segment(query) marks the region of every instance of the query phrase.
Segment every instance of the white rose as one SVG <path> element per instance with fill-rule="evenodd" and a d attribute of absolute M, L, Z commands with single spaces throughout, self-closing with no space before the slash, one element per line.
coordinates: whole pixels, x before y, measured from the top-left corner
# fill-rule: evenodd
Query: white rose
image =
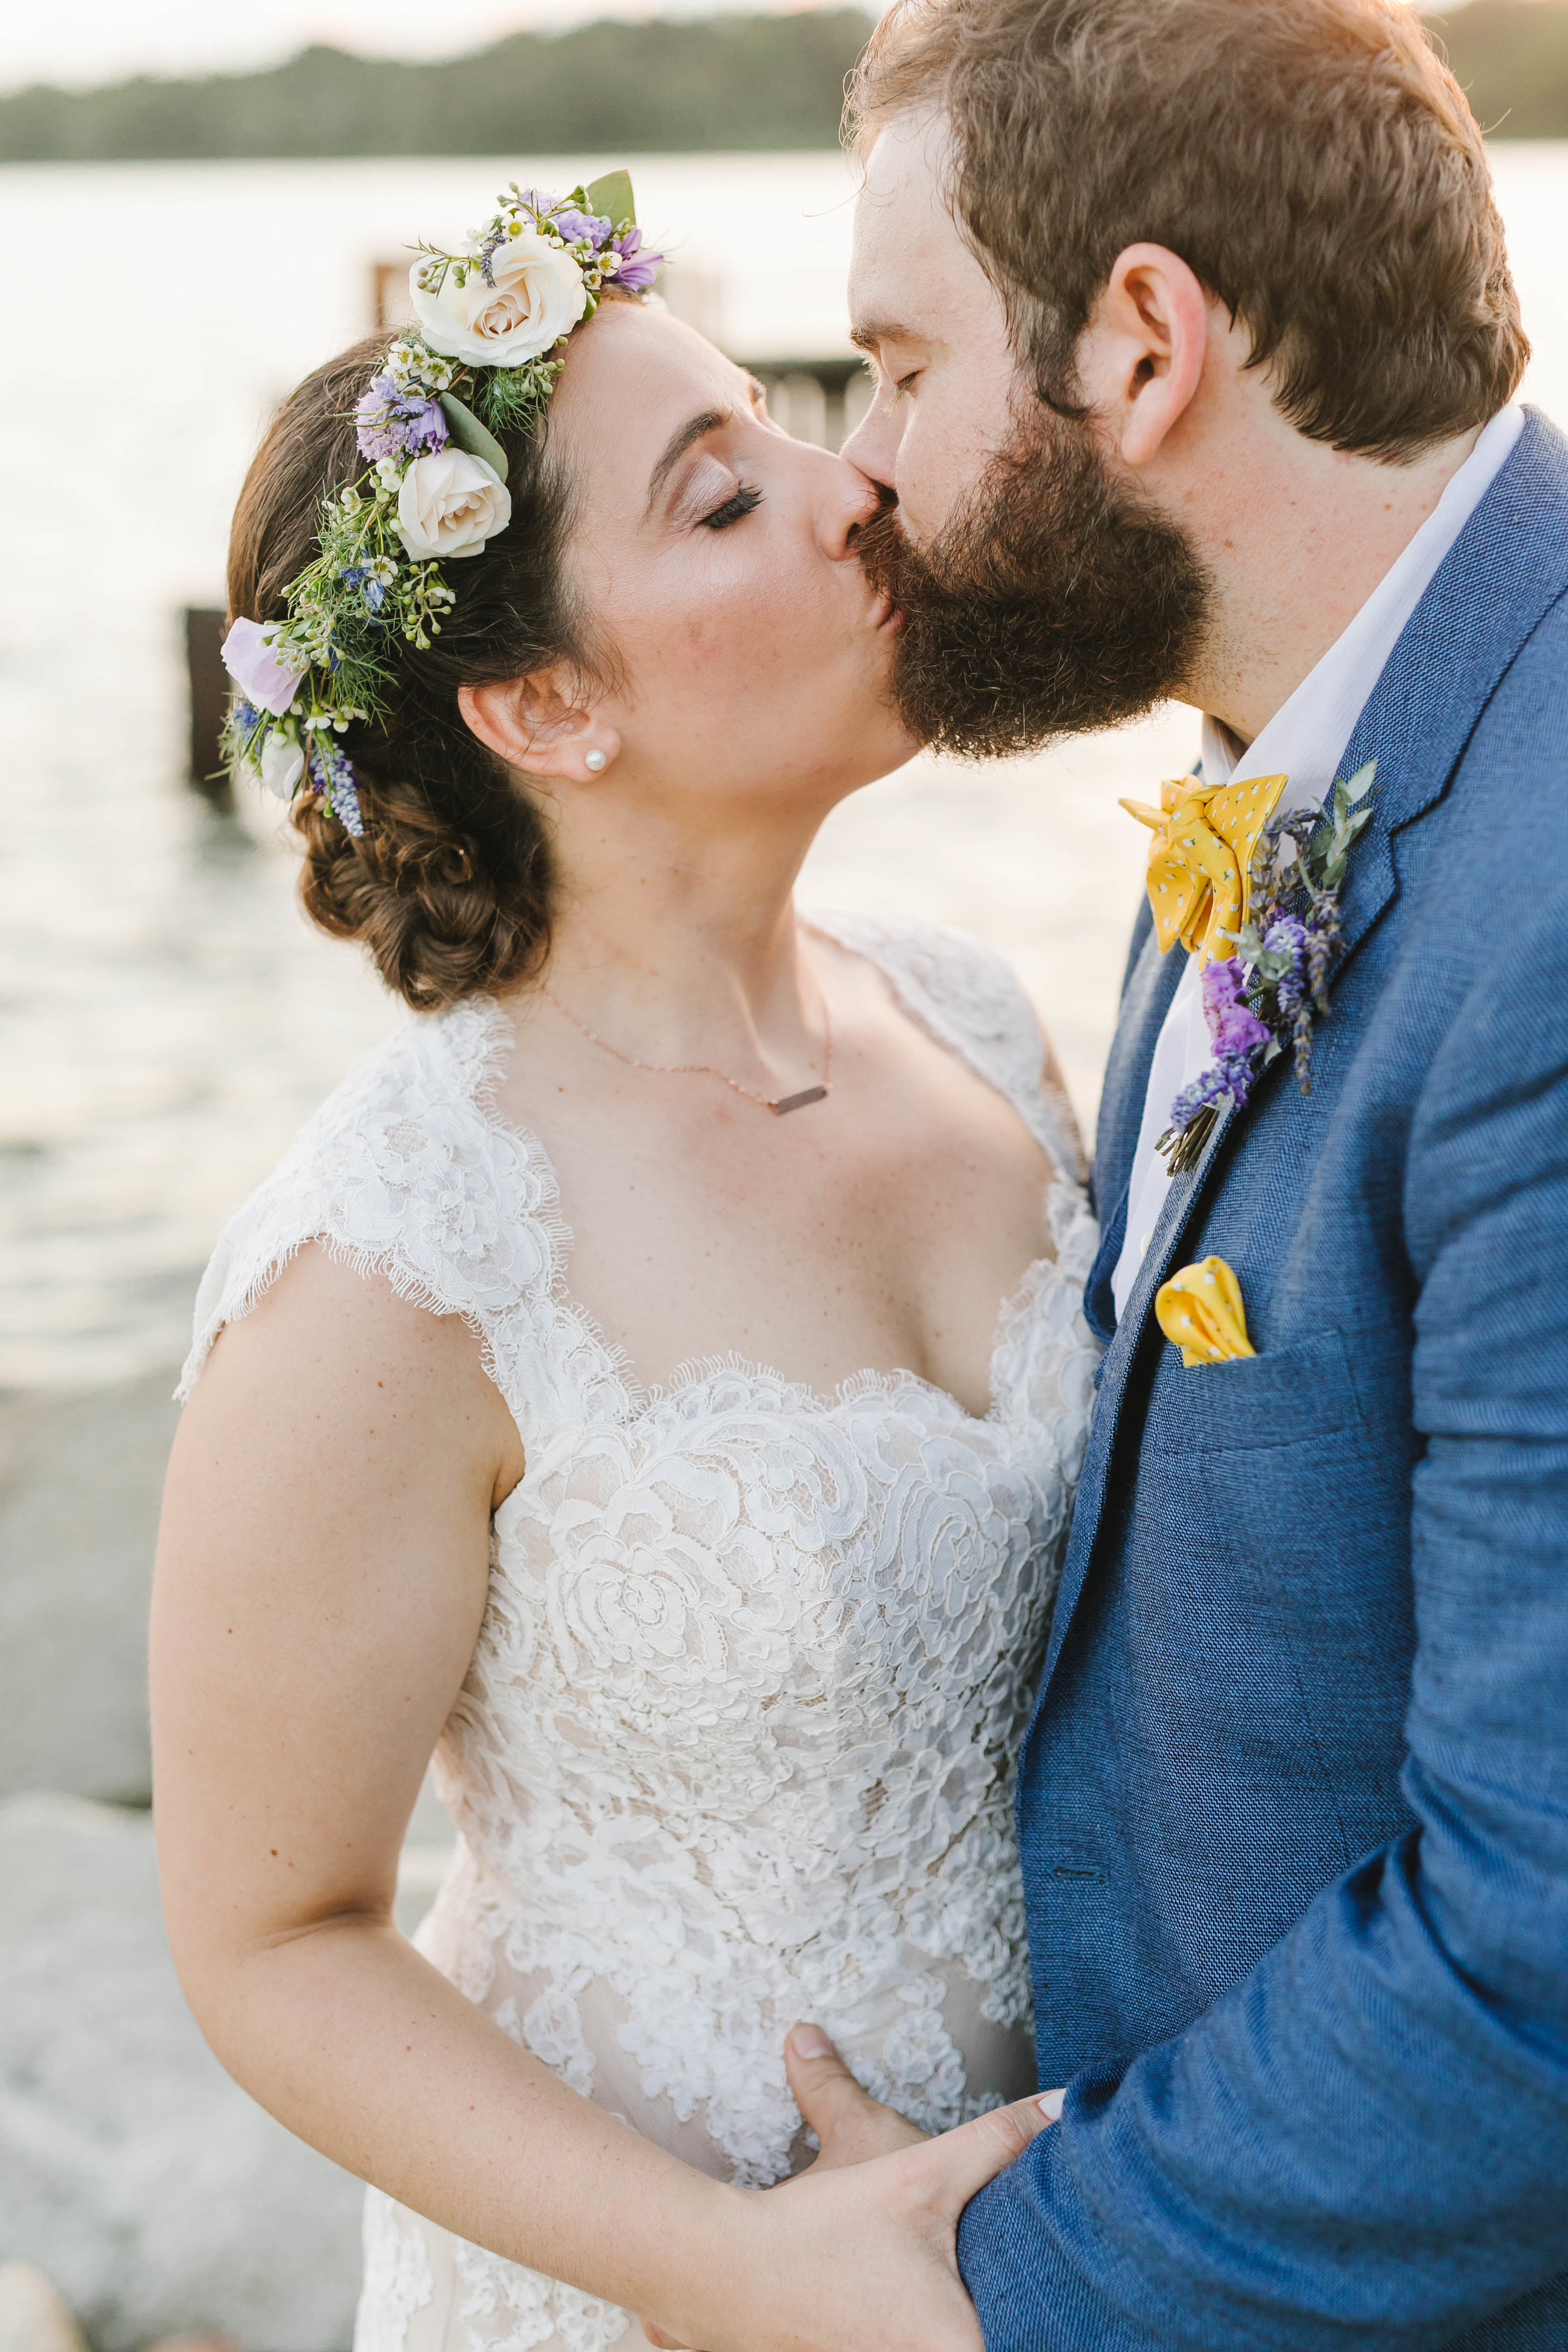
<path fill-rule="evenodd" d="M 419 457 L 405 473 L 398 499 L 396 531 L 407 554 L 417 561 L 473 556 L 507 526 L 511 509 L 510 493 L 489 463 L 448 444 L 443 450 Z"/>
<path fill-rule="evenodd" d="M 269 793 L 284 803 L 289 802 L 305 769 L 304 751 L 286 735 L 274 731 L 268 736 L 261 749 L 259 766 L 261 782 Z"/>
<path fill-rule="evenodd" d="M 448 267 L 440 293 L 433 294 L 417 283 L 422 263 L 415 264 L 409 276 L 413 306 L 425 339 L 436 352 L 471 364 L 515 367 L 543 353 L 584 316 L 587 297 L 581 270 L 568 254 L 533 230 L 526 230 L 500 246 L 491 257 L 492 285 L 475 263 L 459 287 L 455 270 Z"/>

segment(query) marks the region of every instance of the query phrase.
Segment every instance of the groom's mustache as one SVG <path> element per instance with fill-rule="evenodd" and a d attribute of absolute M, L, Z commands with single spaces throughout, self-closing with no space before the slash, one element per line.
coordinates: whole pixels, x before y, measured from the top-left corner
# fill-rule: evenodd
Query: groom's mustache
<path fill-rule="evenodd" d="M 904 614 L 892 690 L 901 719 L 916 737 L 941 751 L 973 757 L 1004 757 L 1037 749 L 1055 736 L 1105 728 L 1145 711 L 1180 687 L 1205 626 L 1211 593 L 1206 572 L 1187 533 L 1110 471 L 1085 420 L 1055 418 L 993 462 L 971 498 L 926 551 L 912 546 L 891 501 L 861 530 L 857 550 L 868 577 Z"/>

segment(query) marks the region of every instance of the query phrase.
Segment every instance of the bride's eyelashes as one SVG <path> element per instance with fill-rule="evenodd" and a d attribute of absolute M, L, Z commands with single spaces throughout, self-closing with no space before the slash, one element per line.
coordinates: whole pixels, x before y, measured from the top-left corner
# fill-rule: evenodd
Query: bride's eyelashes
<path fill-rule="evenodd" d="M 725 529 L 752 511 L 763 502 L 763 492 L 754 487 L 741 484 L 733 493 L 719 506 L 701 518 L 703 527 L 715 530 Z"/>

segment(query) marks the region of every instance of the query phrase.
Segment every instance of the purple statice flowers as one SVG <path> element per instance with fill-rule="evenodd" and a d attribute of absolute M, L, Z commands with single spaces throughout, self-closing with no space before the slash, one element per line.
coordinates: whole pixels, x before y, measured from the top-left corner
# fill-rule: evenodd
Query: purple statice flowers
<path fill-rule="evenodd" d="M 607 216 L 591 215 L 571 205 L 552 215 L 552 225 L 568 243 L 588 242 L 595 253 L 600 252 L 610 239 L 613 224 Z"/>
<path fill-rule="evenodd" d="M 447 422 L 437 400 L 420 394 L 404 393 L 389 375 L 378 373 L 355 409 L 357 447 L 361 455 L 371 461 L 405 457 L 412 458 L 443 448 L 449 438 Z"/>
<path fill-rule="evenodd" d="M 1215 1047 L 1215 1060 L 1179 1096 L 1172 1108 L 1172 1124 L 1176 1130 L 1184 1128 L 1202 1108 L 1215 1106 L 1227 1096 L 1240 1108 L 1247 1103 L 1259 1054 L 1272 1043 L 1272 1032 L 1245 1002 L 1249 975 L 1239 955 L 1211 961 L 1202 971 L 1201 985 L 1205 1018 Z"/>

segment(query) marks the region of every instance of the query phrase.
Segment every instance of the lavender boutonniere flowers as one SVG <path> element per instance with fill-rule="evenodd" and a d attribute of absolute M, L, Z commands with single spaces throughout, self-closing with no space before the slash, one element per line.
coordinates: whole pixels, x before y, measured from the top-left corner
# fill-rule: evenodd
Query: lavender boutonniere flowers
<path fill-rule="evenodd" d="M 1209 962 L 1202 973 L 1203 1005 L 1215 1058 L 1172 1104 L 1171 1125 L 1158 1143 L 1173 1176 L 1194 1166 L 1226 1100 L 1244 1108 L 1261 1073 L 1290 1045 L 1300 1089 L 1310 1094 L 1313 1022 L 1329 1011 L 1328 981 L 1341 937 L 1340 891 L 1352 845 L 1373 815 L 1369 801 L 1377 762 L 1370 761 L 1347 782 L 1336 781 L 1327 808 L 1305 808 L 1270 818 L 1258 838 L 1248 877 L 1248 919 L 1232 938 L 1236 953 Z"/>

